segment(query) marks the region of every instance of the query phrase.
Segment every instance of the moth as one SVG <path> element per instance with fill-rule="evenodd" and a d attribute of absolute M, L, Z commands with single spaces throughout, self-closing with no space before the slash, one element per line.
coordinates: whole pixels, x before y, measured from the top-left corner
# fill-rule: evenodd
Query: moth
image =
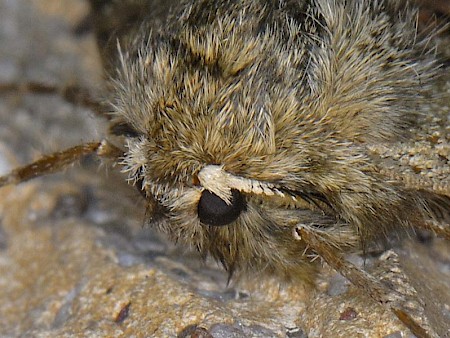
<path fill-rule="evenodd" d="M 170 7 L 161 1 L 139 0 L 113 1 L 91 0 L 95 28 L 106 75 L 108 95 L 94 105 L 109 123 L 106 139 L 81 145 L 45 156 L 0 178 L 0 186 L 19 183 L 35 177 L 59 171 L 89 154 L 111 159 L 142 194 L 146 205 L 146 224 L 166 234 L 171 240 L 188 245 L 220 262 L 229 274 L 266 274 L 295 283 L 314 283 L 317 266 L 310 256 L 319 256 L 377 301 L 387 306 L 418 336 L 433 336 L 432 330 L 417 323 L 410 312 L 403 296 L 343 259 L 344 252 L 369 250 L 373 245 L 415 229 L 429 229 L 449 239 L 450 187 L 448 172 L 450 153 L 445 119 L 434 119 L 435 128 L 444 130 L 431 140 L 432 145 L 441 145 L 436 152 L 437 170 L 422 174 L 422 164 L 398 161 L 399 155 L 428 139 L 426 125 L 434 95 L 431 84 L 438 80 L 441 68 L 435 52 L 434 32 L 421 34 L 416 27 L 417 11 L 401 1 L 267 0 L 211 0 L 183 1 Z"/>

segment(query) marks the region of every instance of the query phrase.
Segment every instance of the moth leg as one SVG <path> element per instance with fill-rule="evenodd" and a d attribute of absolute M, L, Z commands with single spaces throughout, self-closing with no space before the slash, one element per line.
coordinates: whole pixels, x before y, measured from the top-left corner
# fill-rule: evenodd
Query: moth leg
<path fill-rule="evenodd" d="M 426 209 L 429 214 L 430 219 L 423 222 L 415 222 L 413 225 L 418 228 L 430 231 L 443 238 L 450 240 L 450 182 L 447 180 L 435 179 L 402 172 L 391 168 L 388 170 L 380 168 L 378 172 L 387 178 L 401 184 L 406 188 L 411 190 L 423 199 L 426 205 Z"/>
<path fill-rule="evenodd" d="M 406 188 L 417 190 L 421 190 L 426 191 L 437 194 L 446 196 L 450 196 L 450 185 L 446 182 L 439 179 L 436 179 L 419 176 L 414 174 L 406 173 L 391 168 L 388 170 L 379 168 L 378 172 L 387 178 L 403 184 L 402 185 Z"/>
<path fill-rule="evenodd" d="M 63 86 L 57 86 L 45 84 L 44 83 L 29 81 L 31 82 L 17 83 L 13 82 L 9 83 L 0 83 L 0 92 L 10 92 L 44 94 L 53 94 L 60 95 L 63 99 L 72 104 L 90 109 L 97 115 L 109 120 L 110 116 L 106 113 L 108 111 L 103 103 L 93 97 L 88 89 L 79 86 L 75 84 L 70 84 Z"/>
<path fill-rule="evenodd" d="M 345 260 L 339 252 L 313 232 L 306 227 L 299 225 L 295 229 L 295 237 L 307 243 L 308 247 L 317 254 L 333 268 L 345 277 L 354 285 L 363 291 L 380 304 L 390 309 L 405 326 L 416 336 L 420 338 L 434 338 L 439 336 L 428 323 L 428 322 L 419 316 L 414 316 L 415 312 L 419 311 L 423 313 L 423 307 L 419 302 L 414 295 L 405 294 L 401 293 L 349 262 Z"/>
<path fill-rule="evenodd" d="M 103 158 L 112 158 L 116 159 L 124 153 L 119 149 L 106 141 L 81 144 L 49 155 L 44 156 L 32 163 L 15 169 L 5 176 L 0 176 L 0 187 L 11 184 L 17 184 L 24 182 L 33 178 L 53 173 L 60 171 L 83 158 L 85 156 L 94 153 L 98 156 Z"/>

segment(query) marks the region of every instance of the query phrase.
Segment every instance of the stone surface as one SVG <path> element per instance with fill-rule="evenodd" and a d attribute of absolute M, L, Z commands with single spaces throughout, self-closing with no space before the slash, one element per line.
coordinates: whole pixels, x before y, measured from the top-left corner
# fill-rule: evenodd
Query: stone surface
<path fill-rule="evenodd" d="M 144 206 L 138 193 L 128 186 L 120 174 L 89 159 L 64 173 L 37 179 L 18 186 L 8 186 L 0 190 L 0 337 L 70 337 L 79 336 L 176 337 L 202 336 L 224 337 L 412 337 L 394 315 L 324 266 L 316 289 L 303 285 L 280 284 L 276 279 L 242 281 L 239 285 L 227 285 L 227 275 L 212 262 L 202 262 L 197 255 L 185 248 L 174 247 L 149 229 L 143 228 Z M 101 74 L 93 37 L 90 33 L 74 34 L 89 12 L 84 0 L 0 0 L 0 83 L 35 81 L 58 86 L 70 83 L 78 83 L 96 90 Z M 101 137 L 102 123 L 89 111 L 69 104 L 56 95 L 13 91 L 0 93 L 0 174 L 39 155 Z M 398 249 L 403 269 L 427 306 L 425 315 L 442 336 L 449 332 L 450 314 L 450 255 L 448 242 L 436 240 L 422 244 L 412 242 Z M 356 258 L 355 263 L 370 268 L 373 264 Z"/>

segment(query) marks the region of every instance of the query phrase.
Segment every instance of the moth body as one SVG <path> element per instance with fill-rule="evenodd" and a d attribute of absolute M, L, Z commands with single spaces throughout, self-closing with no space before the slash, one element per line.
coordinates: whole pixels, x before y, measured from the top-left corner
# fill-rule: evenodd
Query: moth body
<path fill-rule="evenodd" d="M 427 99 L 429 84 L 436 76 L 437 64 L 432 43 L 428 38 L 417 35 L 415 10 L 401 8 L 400 2 L 387 0 L 371 1 L 216 1 L 204 0 L 183 3 L 169 11 L 162 23 L 152 19 L 152 1 L 147 1 L 143 12 L 123 30 L 110 31 L 110 38 L 100 40 L 106 67 L 111 77 L 111 132 L 124 126 L 121 132 L 112 133 L 111 141 L 123 150 L 123 170 L 144 192 L 148 205 L 149 225 L 157 228 L 174 240 L 194 247 L 204 256 L 210 255 L 222 263 L 229 272 L 274 273 L 288 279 L 313 280 L 314 265 L 309 262 L 308 244 L 292 235 L 298 224 L 316 233 L 339 251 L 364 248 L 375 239 L 384 238 L 399 229 L 422 222 L 431 217 L 426 200 L 421 193 L 405 187 L 381 174 L 369 147 L 375 144 L 389 145 L 409 137 L 409 129 L 413 127 Z M 100 17 L 106 8 L 99 8 Z"/>

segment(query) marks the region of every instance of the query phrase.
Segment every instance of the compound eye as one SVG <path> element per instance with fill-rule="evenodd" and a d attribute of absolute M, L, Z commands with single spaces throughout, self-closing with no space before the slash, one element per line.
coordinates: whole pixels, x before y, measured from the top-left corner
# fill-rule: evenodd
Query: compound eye
<path fill-rule="evenodd" d="M 239 191 L 232 189 L 232 195 L 231 204 L 228 205 L 227 203 L 215 194 L 207 190 L 203 191 L 198 204 L 198 216 L 201 222 L 204 224 L 216 226 L 222 226 L 227 225 L 236 220 L 240 214 L 246 207 L 246 203 L 245 199 Z"/>

